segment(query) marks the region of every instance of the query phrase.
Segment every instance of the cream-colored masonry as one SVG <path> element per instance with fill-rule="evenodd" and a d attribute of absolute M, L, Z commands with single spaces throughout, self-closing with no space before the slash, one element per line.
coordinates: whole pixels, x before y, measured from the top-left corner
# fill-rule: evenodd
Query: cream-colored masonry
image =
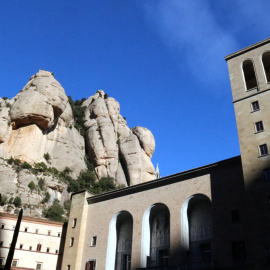
<path fill-rule="evenodd" d="M 97 263 L 97 269 L 105 270 L 109 227 L 112 218 L 120 211 L 127 211 L 132 215 L 133 219 L 132 262 L 131 263 L 133 270 L 140 266 L 141 245 L 142 225 L 142 221 L 145 211 L 152 205 L 158 203 L 163 203 L 169 208 L 170 214 L 170 241 L 171 259 L 175 262 L 179 261 L 181 240 L 181 209 L 184 202 L 191 196 L 195 194 L 203 194 L 211 198 L 210 174 L 199 177 L 144 191 L 121 197 L 116 198 L 101 202 L 88 205 L 88 212 L 85 238 L 83 250 L 82 265 L 78 268 L 73 268 L 84 270 L 86 261 L 92 259 L 96 259 Z M 96 247 L 91 247 L 91 240 L 93 236 L 97 236 L 97 243 Z"/>

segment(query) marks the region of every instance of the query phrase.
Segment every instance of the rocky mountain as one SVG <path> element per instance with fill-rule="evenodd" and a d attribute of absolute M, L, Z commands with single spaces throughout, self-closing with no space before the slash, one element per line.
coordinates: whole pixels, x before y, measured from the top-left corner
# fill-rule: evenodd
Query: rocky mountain
<path fill-rule="evenodd" d="M 28 183 L 25 179 L 23 170 L 19 172 L 6 162 L 10 158 L 35 166 L 41 165 L 60 172 L 68 168 L 71 177 L 75 179 L 87 168 L 87 158 L 93 165 L 97 180 L 106 177 L 114 178 L 117 185 L 126 186 L 153 180 L 155 171 L 150 159 L 155 149 L 155 141 L 151 132 L 146 128 L 136 126 L 132 130 L 128 127 L 125 119 L 121 116 L 119 103 L 100 90 L 79 105 L 84 114 L 82 120 L 83 132 L 78 131 L 77 117 L 74 118 L 73 107 L 65 93 L 63 88 L 51 72 L 41 70 L 32 76 L 23 89 L 13 99 L 0 98 L 0 156 L 2 165 L 0 161 L 0 193 L 20 194 L 23 201 L 27 201 L 26 189 L 29 193 Z M 46 186 L 61 193 L 66 189 L 67 185 L 63 184 L 58 187 L 49 179 L 45 180 Z M 32 180 L 37 183 L 40 176 L 35 176 Z M 37 195 L 36 203 L 41 199 Z"/>

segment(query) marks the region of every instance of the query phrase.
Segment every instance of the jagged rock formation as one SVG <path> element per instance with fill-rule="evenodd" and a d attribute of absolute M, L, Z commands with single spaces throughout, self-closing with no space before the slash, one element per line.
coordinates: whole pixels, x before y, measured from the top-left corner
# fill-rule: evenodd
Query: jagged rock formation
<path fill-rule="evenodd" d="M 0 98 L 0 158 L 12 158 L 27 162 L 33 165 L 38 162 L 44 162 L 49 167 L 54 167 L 61 171 L 67 167 L 72 170 L 71 176 L 76 178 L 82 170 L 86 170 L 85 156 L 86 152 L 94 165 L 97 178 L 106 177 L 111 177 L 117 180 L 117 184 L 132 185 L 147 181 L 153 180 L 155 171 L 151 162 L 151 158 L 155 148 L 155 141 L 153 135 L 148 129 L 140 127 L 129 128 L 125 119 L 121 116 L 119 103 L 114 99 L 105 95 L 104 91 L 98 90 L 96 94 L 85 100 L 82 106 L 86 107 L 84 123 L 86 131 L 85 139 L 74 126 L 75 122 L 70 104 L 64 90 L 51 72 L 41 70 L 32 76 L 24 88 L 11 100 Z M 51 157 L 49 161 L 44 158 L 47 153 Z M 88 148 L 85 152 L 85 140 Z"/>
<path fill-rule="evenodd" d="M 39 162 L 47 162 L 44 158 L 44 154 L 48 152 L 51 157 L 49 166 L 54 167 L 61 171 L 67 166 L 72 170 L 74 176 L 78 175 L 80 171 L 86 168 L 84 159 L 85 153 L 85 146 L 84 139 L 73 125 L 74 120 L 68 99 L 63 88 L 54 78 L 51 72 L 40 70 L 37 74 L 33 75 L 19 94 L 11 100 L 6 100 L 0 99 L 1 110 L 0 115 L 0 157 L 12 157 L 33 164 Z"/>
<path fill-rule="evenodd" d="M 151 132 L 147 128 L 137 127 L 131 129 L 127 126 L 127 122 L 120 114 L 120 107 L 118 102 L 114 99 L 110 97 L 106 98 L 104 91 L 98 90 L 96 94 L 84 102 L 82 105 L 87 107 L 85 115 L 85 126 L 87 129 L 87 146 L 90 159 L 94 164 L 98 178 L 109 176 L 116 179 L 118 183 L 126 185 L 132 185 L 148 181 L 153 180 L 155 172 L 154 168 L 151 162 L 151 158 L 155 148 L 155 141 Z"/>

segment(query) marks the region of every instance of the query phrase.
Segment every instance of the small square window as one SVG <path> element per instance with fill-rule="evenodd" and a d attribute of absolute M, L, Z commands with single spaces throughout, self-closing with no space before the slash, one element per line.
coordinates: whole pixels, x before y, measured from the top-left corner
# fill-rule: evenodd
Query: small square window
<path fill-rule="evenodd" d="M 257 101 L 253 102 L 252 101 L 251 106 L 252 112 L 260 110 L 259 102 Z"/>
<path fill-rule="evenodd" d="M 58 237 L 61 237 L 61 233 L 58 233 Z"/>
<path fill-rule="evenodd" d="M 70 247 L 72 247 L 74 243 L 74 237 L 70 238 Z"/>
<path fill-rule="evenodd" d="M 97 238 L 97 236 L 93 236 L 91 242 L 91 246 L 96 246 Z"/>
<path fill-rule="evenodd" d="M 75 228 L 77 223 L 77 218 L 75 218 L 74 220 L 73 218 L 73 223 L 72 228 Z"/>
<path fill-rule="evenodd" d="M 24 248 L 23 247 L 23 244 L 20 244 L 20 249 Z"/>
<path fill-rule="evenodd" d="M 18 260 L 13 260 L 12 263 L 12 267 L 14 267 L 18 266 Z"/>
<path fill-rule="evenodd" d="M 6 224 L 1 224 L 1 229 L 4 229 L 5 225 Z"/>
<path fill-rule="evenodd" d="M 48 254 L 50 252 L 50 248 L 47 248 L 46 251 Z"/>
<path fill-rule="evenodd" d="M 42 263 L 40 263 L 38 262 L 36 266 L 36 269 L 42 269 Z"/>
<path fill-rule="evenodd" d="M 264 144 L 259 146 L 260 156 L 268 155 L 268 151 L 267 144 Z"/>
<path fill-rule="evenodd" d="M 28 228 L 26 226 L 24 231 L 27 232 L 28 230 Z"/>
<path fill-rule="evenodd" d="M 270 181 L 270 168 L 266 168 L 268 169 L 264 169 L 263 172 L 263 176 L 265 181 Z"/>
<path fill-rule="evenodd" d="M 255 129 L 255 132 L 260 132 L 264 131 L 263 121 L 262 123 L 262 121 L 258 121 L 260 122 L 256 122 L 254 125 Z"/>
<path fill-rule="evenodd" d="M 231 212 L 232 222 L 238 222 L 239 220 L 239 211 L 238 210 L 234 210 Z"/>

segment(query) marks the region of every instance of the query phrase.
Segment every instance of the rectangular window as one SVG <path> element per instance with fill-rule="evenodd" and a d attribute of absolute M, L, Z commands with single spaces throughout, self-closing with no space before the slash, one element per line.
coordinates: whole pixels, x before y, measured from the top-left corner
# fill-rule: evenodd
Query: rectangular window
<path fill-rule="evenodd" d="M 28 228 L 26 226 L 24 231 L 27 232 L 28 230 Z"/>
<path fill-rule="evenodd" d="M 38 229 L 35 229 L 35 230 L 36 235 L 39 231 Z"/>
<path fill-rule="evenodd" d="M 96 268 L 96 260 L 91 260 L 87 262 L 86 265 L 86 269 L 89 270 L 95 270 Z M 128 268 L 127 269 L 126 264 L 127 263 L 123 262 L 122 261 L 123 269 L 128 270 L 130 270 L 130 268 Z M 131 256 L 129 255 L 123 255 L 126 256 Z"/>
<path fill-rule="evenodd" d="M 239 211 L 238 210 L 234 210 L 231 212 L 232 222 L 238 222 L 239 220 Z"/>
<path fill-rule="evenodd" d="M 20 249 L 24 248 L 23 247 L 23 244 L 20 244 Z"/>
<path fill-rule="evenodd" d="M 72 247 L 74 243 L 74 237 L 70 238 L 70 247 Z"/>
<path fill-rule="evenodd" d="M 262 121 L 258 121 L 260 122 L 256 122 L 254 125 L 255 129 L 255 132 L 260 132 L 264 131 L 263 122 Z"/>
<path fill-rule="evenodd" d="M 50 250 L 50 248 L 47 248 L 46 251 L 48 254 Z"/>
<path fill-rule="evenodd" d="M 56 250 L 55 253 L 58 254 L 58 250 Z"/>
<path fill-rule="evenodd" d="M 70 265 L 67 265 L 66 270 L 71 270 Z"/>
<path fill-rule="evenodd" d="M 13 260 L 12 263 L 12 267 L 17 267 L 18 265 L 18 260 Z"/>
<path fill-rule="evenodd" d="M 97 236 L 93 236 L 91 242 L 91 246 L 96 246 L 97 238 Z"/>
<path fill-rule="evenodd" d="M 268 151 L 267 144 L 261 144 L 263 145 L 259 145 L 260 156 L 268 155 Z"/>
<path fill-rule="evenodd" d="M 0 260 L 0 265 L 3 266 L 4 264 L 4 257 L 1 257 Z"/>
<path fill-rule="evenodd" d="M 2 247 L 4 242 L 2 240 L 0 243 L 0 247 Z"/>
<path fill-rule="evenodd" d="M 61 233 L 58 233 L 58 237 L 61 237 Z"/>
<path fill-rule="evenodd" d="M 202 243 L 204 244 L 200 244 L 200 249 L 203 263 L 204 262 L 212 261 L 211 260 L 211 244 L 209 243 Z"/>
<path fill-rule="evenodd" d="M 36 269 L 42 269 L 42 263 L 38 262 L 36 266 Z"/>
<path fill-rule="evenodd" d="M 29 246 L 29 250 L 31 251 L 32 250 L 32 246 Z"/>
<path fill-rule="evenodd" d="M 244 241 L 236 241 L 238 242 L 233 242 L 232 245 L 232 251 L 233 259 L 236 260 L 242 259 L 246 258 L 245 245 Z"/>
<path fill-rule="evenodd" d="M 270 179 L 270 168 L 266 168 L 268 169 L 264 169 L 263 172 L 263 176 L 265 181 L 269 181 Z"/>
<path fill-rule="evenodd" d="M 73 218 L 73 224 L 72 228 L 75 228 L 76 227 L 77 219 L 76 217 L 74 220 Z"/>
<path fill-rule="evenodd" d="M 48 235 L 50 236 L 51 235 L 51 231 L 48 231 Z"/>
<path fill-rule="evenodd" d="M 259 102 L 257 101 L 253 102 L 252 102 L 251 106 L 252 112 L 260 110 Z"/>
<path fill-rule="evenodd" d="M 4 229 L 5 225 L 6 224 L 1 224 L 1 229 Z"/>
<path fill-rule="evenodd" d="M 42 244 L 41 246 L 40 242 L 37 246 L 37 251 L 41 251 Z"/>
<path fill-rule="evenodd" d="M 12 230 L 15 230 L 15 226 L 12 226 Z"/>

